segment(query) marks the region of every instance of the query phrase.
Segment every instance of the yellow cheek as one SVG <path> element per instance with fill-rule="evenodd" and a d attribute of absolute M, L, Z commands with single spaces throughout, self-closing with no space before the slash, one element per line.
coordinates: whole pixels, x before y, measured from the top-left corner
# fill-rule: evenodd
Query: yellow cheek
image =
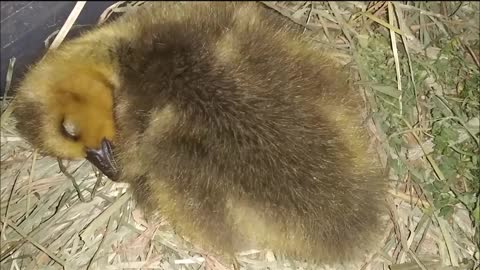
<path fill-rule="evenodd" d="M 91 123 L 88 127 L 84 129 L 80 138 L 80 142 L 84 145 L 89 148 L 95 149 L 99 149 L 102 137 L 102 131 L 98 126 L 93 123 Z"/>
<path fill-rule="evenodd" d="M 83 115 L 83 119 L 78 121 L 81 129 L 81 134 L 79 142 L 81 142 L 85 147 L 96 149 L 100 148 L 100 145 L 103 138 L 106 138 L 113 141 L 114 133 L 113 120 L 106 114 L 100 114 L 97 112 L 91 112 L 93 113 Z"/>
<path fill-rule="evenodd" d="M 65 154 L 67 154 L 68 155 L 70 159 L 81 159 L 86 157 L 86 151 L 84 146 L 80 143 L 73 143 L 72 146 L 67 149 Z"/>
<path fill-rule="evenodd" d="M 71 140 L 66 139 L 62 136 L 58 136 L 56 137 L 51 137 L 44 140 L 45 144 L 43 148 L 42 147 L 43 151 L 47 151 L 47 154 L 64 159 L 69 159 L 73 160 L 78 159 L 82 159 L 86 157 L 86 153 L 85 148 L 82 143 L 70 141 Z"/>
<path fill-rule="evenodd" d="M 112 141 L 114 141 L 115 131 L 114 125 L 113 123 L 113 119 L 109 121 L 104 125 L 104 133 L 106 138 Z"/>

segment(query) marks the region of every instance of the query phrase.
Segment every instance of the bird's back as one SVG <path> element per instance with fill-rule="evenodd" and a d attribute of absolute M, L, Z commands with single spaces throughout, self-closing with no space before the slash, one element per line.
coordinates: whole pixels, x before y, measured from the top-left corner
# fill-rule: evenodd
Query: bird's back
<path fill-rule="evenodd" d="M 138 38 L 120 43 L 115 52 L 119 62 L 121 86 L 115 93 L 116 117 L 120 139 L 117 147 L 124 180 L 131 183 L 141 205 L 151 210 L 159 210 L 182 232 L 197 240 L 228 251 L 236 251 L 247 246 L 266 247 L 288 254 L 329 262 L 351 258 L 372 243 L 378 234 L 383 207 L 384 185 L 379 165 L 368 147 L 368 138 L 360 116 L 362 99 L 348 84 L 348 77 L 338 70 L 333 59 L 304 40 L 292 29 L 287 28 L 275 14 L 255 4 L 191 3 L 185 5 L 159 4 L 158 9 L 149 9 L 139 14 Z"/>

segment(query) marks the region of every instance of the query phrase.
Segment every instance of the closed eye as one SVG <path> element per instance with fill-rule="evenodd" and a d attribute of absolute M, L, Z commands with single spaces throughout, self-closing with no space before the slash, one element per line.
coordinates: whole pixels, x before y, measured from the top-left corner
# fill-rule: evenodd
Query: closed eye
<path fill-rule="evenodd" d="M 62 121 L 61 128 L 62 134 L 68 138 L 74 140 L 74 141 L 78 141 L 80 137 L 79 131 L 77 127 L 73 122 L 63 119 Z"/>

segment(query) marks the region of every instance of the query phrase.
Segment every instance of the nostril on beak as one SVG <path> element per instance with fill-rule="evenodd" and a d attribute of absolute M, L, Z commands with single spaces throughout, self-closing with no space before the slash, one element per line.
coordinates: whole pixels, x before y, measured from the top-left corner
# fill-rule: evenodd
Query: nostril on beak
<path fill-rule="evenodd" d="M 101 143 L 100 149 L 87 149 L 86 154 L 87 152 L 87 159 L 95 166 L 104 174 L 113 181 L 117 181 L 118 172 L 117 165 L 114 159 L 113 153 L 113 149 L 111 144 L 108 140 L 104 138 Z"/>

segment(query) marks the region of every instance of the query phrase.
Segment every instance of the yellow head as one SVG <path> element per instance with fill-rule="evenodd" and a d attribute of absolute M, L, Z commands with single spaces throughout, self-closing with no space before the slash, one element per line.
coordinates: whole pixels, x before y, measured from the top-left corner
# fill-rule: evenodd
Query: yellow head
<path fill-rule="evenodd" d="M 29 72 L 19 88 L 15 99 L 14 115 L 17 120 L 17 129 L 23 137 L 42 152 L 49 155 L 66 159 L 80 159 L 86 157 L 88 149 L 100 149 L 101 143 L 104 138 L 110 141 L 114 140 L 115 130 L 113 116 L 113 104 L 112 93 L 114 85 L 105 68 L 101 68 L 97 65 L 75 61 L 57 61 L 47 60 L 35 67 Z"/>

